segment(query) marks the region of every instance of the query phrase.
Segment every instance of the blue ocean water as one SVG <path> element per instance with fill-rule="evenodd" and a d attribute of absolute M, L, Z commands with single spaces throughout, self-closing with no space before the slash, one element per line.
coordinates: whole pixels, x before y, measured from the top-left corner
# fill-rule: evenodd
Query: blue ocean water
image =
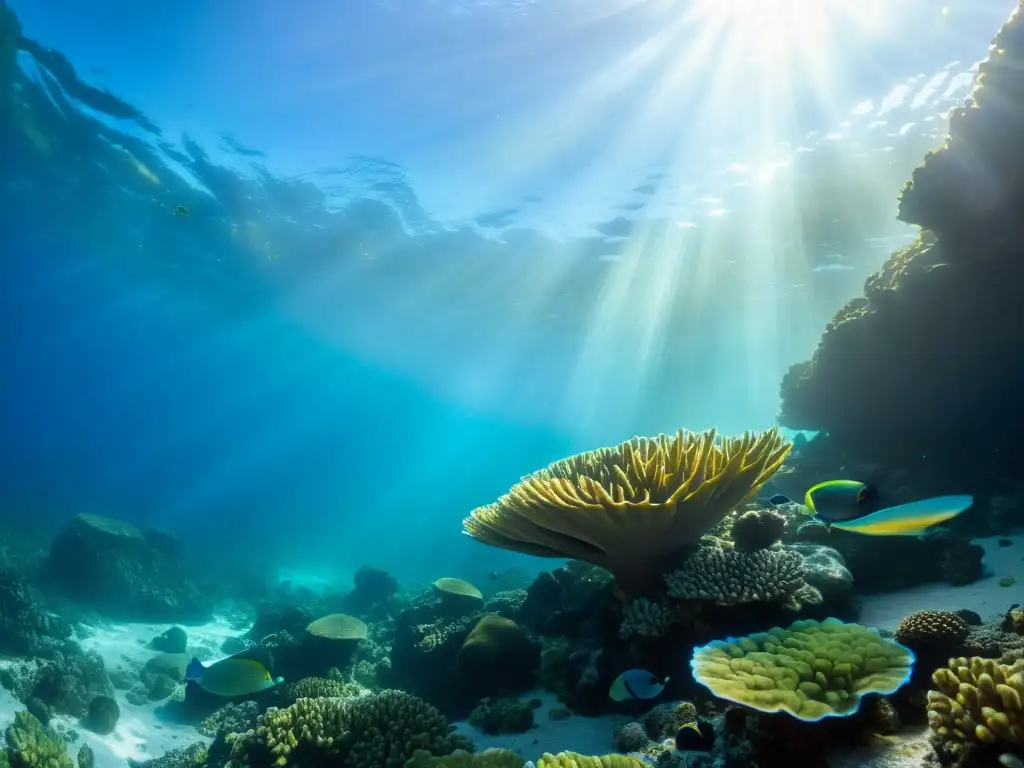
<path fill-rule="evenodd" d="M 774 424 L 781 375 L 812 352 L 824 324 L 911 229 L 894 222 L 895 196 L 925 152 L 943 140 L 946 112 L 970 90 L 975 61 L 1014 3 L 998 0 L 949 3 L 946 12 L 922 0 L 888 3 L 864 29 L 842 19 L 856 4 L 841 3 L 831 26 L 786 38 L 787 68 L 757 62 L 771 27 L 751 30 L 726 17 L 683 22 L 700 3 L 647 1 L 329 3 L 86 3 L 75 0 L 9 1 L 23 27 L 0 126 L 3 303 L 0 510 L 10 524 L 47 533 L 81 511 L 113 516 L 173 532 L 212 567 L 346 575 L 365 563 L 386 567 L 404 580 L 433 580 L 441 570 L 473 580 L 508 566 L 536 570 L 548 564 L 480 546 L 460 535 L 460 519 L 527 473 L 565 455 L 642 434 L 718 426 L 730 433 Z"/>

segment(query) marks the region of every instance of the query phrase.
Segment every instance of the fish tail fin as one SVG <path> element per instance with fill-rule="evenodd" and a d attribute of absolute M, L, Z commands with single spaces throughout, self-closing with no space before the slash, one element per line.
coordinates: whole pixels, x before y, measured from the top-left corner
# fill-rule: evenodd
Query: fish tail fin
<path fill-rule="evenodd" d="M 185 679 L 188 680 L 198 680 L 203 674 L 205 668 L 199 660 L 195 657 L 193 657 L 186 668 Z"/>

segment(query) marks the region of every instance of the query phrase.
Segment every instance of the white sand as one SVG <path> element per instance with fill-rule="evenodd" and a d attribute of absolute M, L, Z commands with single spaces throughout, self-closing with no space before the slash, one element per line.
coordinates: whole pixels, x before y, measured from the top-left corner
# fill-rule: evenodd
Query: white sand
<path fill-rule="evenodd" d="M 108 735 L 95 734 L 80 726 L 75 718 L 60 716 L 53 717 L 54 725 L 76 730 L 81 736 L 67 748 L 73 758 L 84 742 L 94 750 L 96 768 L 125 768 L 128 759 L 143 760 L 161 756 L 170 750 L 206 740 L 193 725 L 169 721 L 161 717 L 162 702 L 155 702 L 141 706 L 126 701 L 124 691 L 116 691 L 115 695 L 122 712 L 115 731 Z M 145 647 L 149 640 L 170 628 L 170 624 L 111 623 L 87 628 L 86 636 L 77 639 L 84 649 L 98 652 L 109 671 L 125 665 L 141 666 L 156 653 Z M 204 659 L 223 657 L 219 647 L 227 637 L 240 634 L 240 630 L 232 629 L 226 621 L 217 619 L 207 625 L 185 628 L 188 634 L 188 651 Z M 0 727 L 5 727 L 24 706 L 8 691 L 0 689 Z"/>
<path fill-rule="evenodd" d="M 983 564 L 989 575 L 971 584 L 957 587 L 939 583 L 928 584 L 900 591 L 865 597 L 859 623 L 882 629 L 894 630 L 905 616 L 916 611 L 929 609 L 955 611 L 961 609 L 969 609 L 979 614 L 985 620 L 1003 615 L 1013 603 L 1024 603 L 1024 534 L 1010 537 L 994 537 L 975 539 L 974 543 L 981 545 L 985 551 Z M 1000 578 L 1014 576 L 1018 582 L 1009 587 L 1000 586 Z M 1008 539 L 1013 542 L 1011 546 L 999 547 L 998 539 Z"/>

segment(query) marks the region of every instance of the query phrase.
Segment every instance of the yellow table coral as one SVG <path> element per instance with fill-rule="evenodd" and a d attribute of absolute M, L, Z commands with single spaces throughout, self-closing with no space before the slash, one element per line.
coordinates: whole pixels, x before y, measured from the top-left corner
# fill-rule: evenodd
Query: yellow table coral
<path fill-rule="evenodd" d="M 949 660 L 948 666 L 936 670 L 931 678 L 937 689 L 928 692 L 928 723 L 940 740 L 952 742 L 977 742 L 1007 746 L 1024 744 L 1024 660 L 1018 660 L 1012 665 L 1003 665 L 994 660 L 975 657 L 969 659 L 961 657 Z"/>
<path fill-rule="evenodd" d="M 863 694 L 892 694 L 909 680 L 915 659 L 913 652 L 900 644 L 882 638 L 875 630 L 829 618 L 819 623 L 812 620 L 797 621 L 787 629 L 778 628 L 744 637 L 716 641 L 695 649 L 691 662 L 694 678 L 718 697 L 767 713 L 784 712 L 804 721 L 814 722 L 829 717 L 843 717 L 856 712 Z"/>
<path fill-rule="evenodd" d="M 537 556 L 579 559 L 605 568 L 614 575 L 620 588 L 632 597 L 659 586 L 662 575 L 677 566 L 682 554 L 743 501 L 755 493 L 780 467 L 791 446 L 775 428 L 759 434 L 748 433 L 736 438 L 718 438 L 714 429 L 700 434 L 679 430 L 675 436 L 637 437 L 620 444 L 566 458 L 526 477 L 495 503 L 474 510 L 463 522 L 465 533 L 486 544 Z"/>

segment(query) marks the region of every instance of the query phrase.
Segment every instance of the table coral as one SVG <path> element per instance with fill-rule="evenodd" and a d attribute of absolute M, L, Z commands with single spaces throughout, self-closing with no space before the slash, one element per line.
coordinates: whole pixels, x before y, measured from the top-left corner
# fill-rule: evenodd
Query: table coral
<path fill-rule="evenodd" d="M 526 477 L 495 503 L 475 509 L 464 521 L 464 532 L 488 545 L 539 556 L 578 559 L 610 570 L 623 592 L 636 597 L 657 588 L 659 580 L 689 548 L 746 499 L 753 495 L 779 468 L 791 447 L 776 428 L 760 433 L 747 433 L 740 437 L 719 439 L 715 430 L 699 433 L 680 430 L 673 436 L 637 437 L 617 445 L 566 458 Z"/>
<path fill-rule="evenodd" d="M 764 712 L 785 712 L 798 719 L 811 722 L 830 717 L 845 717 L 857 711 L 862 696 L 870 693 L 887 694 L 895 692 L 909 680 L 915 659 L 913 652 L 897 643 L 884 639 L 875 630 L 829 618 L 821 622 L 807 620 L 794 622 L 788 629 L 778 628 L 744 637 L 715 641 L 694 650 L 691 666 L 695 679 L 718 697 Z"/>

